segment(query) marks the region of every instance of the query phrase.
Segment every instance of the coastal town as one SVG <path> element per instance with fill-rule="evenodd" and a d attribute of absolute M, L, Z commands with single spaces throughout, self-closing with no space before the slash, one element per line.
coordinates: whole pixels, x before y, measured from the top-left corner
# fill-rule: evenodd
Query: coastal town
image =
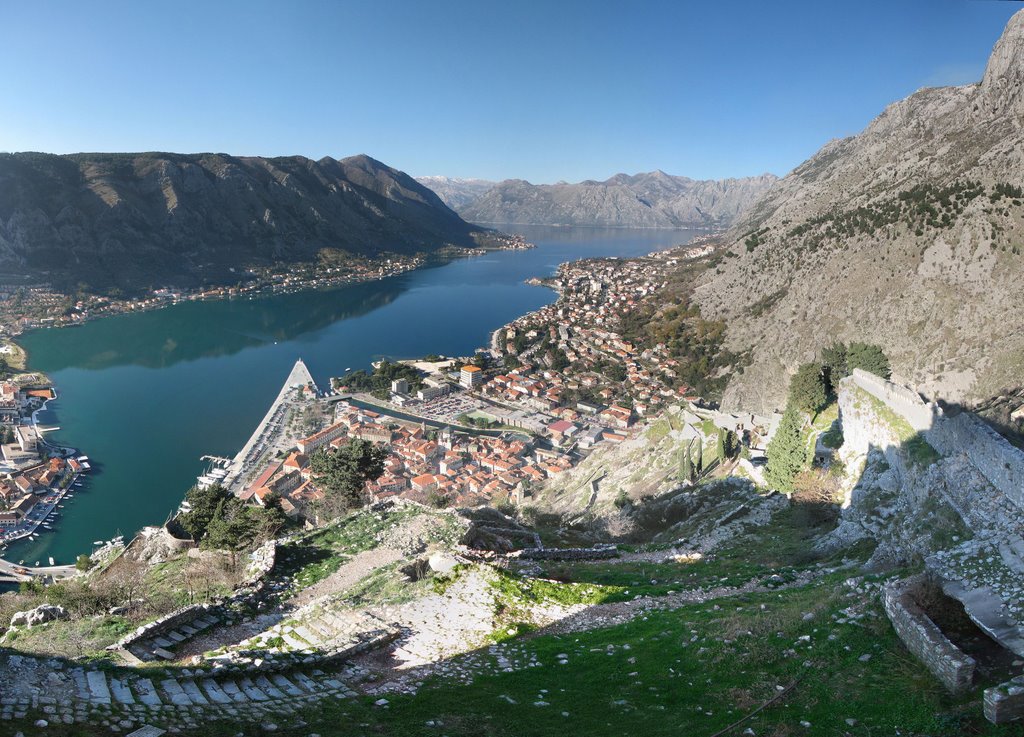
<path fill-rule="evenodd" d="M 575 467 L 598 446 L 622 443 L 641 429 L 644 417 L 676 402 L 700 406 L 703 401 L 678 375 L 680 362 L 664 343 L 641 349 L 616 330 L 648 296 L 665 288 L 664 270 L 683 260 L 704 258 L 712 252 L 711 246 L 696 245 L 657 252 L 638 260 L 603 259 L 561 265 L 553 285 L 559 293 L 559 300 L 494 332 L 489 348 L 461 358 L 440 357 L 374 364 L 374 377 L 398 376 L 380 390 L 366 391 L 373 382 L 361 371 L 334 379 L 326 392 L 319 390 L 300 360 L 279 398 L 247 446 L 232 463 L 201 477 L 201 484 L 225 482 L 243 501 L 260 506 L 276 499 L 288 516 L 315 522 L 318 502 L 325 497 L 309 464 L 314 452 L 339 448 L 356 438 L 387 448 L 383 474 L 368 484 L 367 493 L 375 502 L 398 496 L 434 506 L 521 505 L 540 484 Z M 314 432 L 300 436 L 295 418 L 313 416 L 323 420 Z"/>
<path fill-rule="evenodd" d="M 436 356 L 374 365 L 373 376 L 401 368 L 382 390 L 370 391 L 365 371 L 335 377 L 326 391 L 319 389 L 300 360 L 267 415 L 234 459 L 207 457 L 212 466 L 199 478 L 199 486 L 222 485 L 253 506 L 277 503 L 289 517 L 316 525 L 324 495 L 310 466 L 311 455 L 361 438 L 387 449 L 383 475 L 367 484 L 367 496 L 375 502 L 396 496 L 435 506 L 524 505 L 541 484 L 579 465 L 597 446 L 620 444 L 640 430 L 645 418 L 678 401 L 699 404 L 703 401 L 694 387 L 681 379 L 680 362 L 666 342 L 644 345 L 627 334 L 626 322 L 669 284 L 666 274 L 681 262 L 701 260 L 713 255 L 714 247 L 698 242 L 632 259 L 608 258 L 564 263 L 553 278 L 540 282 L 557 290 L 558 300 L 493 332 L 488 347 L 458 358 Z M 0 483 L 0 526 L 7 541 L 31 536 L 49 528 L 66 494 L 78 489 L 84 462 L 71 450 L 48 445 L 35 421 L 35 412 L 54 396 L 52 387 L 6 383 L 0 413 L 11 437 L 4 445 L 4 478 Z M 258 286 L 211 289 L 199 292 L 159 290 L 130 309 L 148 309 L 181 300 L 232 297 L 260 287 L 282 292 L 311 286 L 299 271 L 289 275 L 276 275 Z M 344 280 L 379 278 L 417 265 L 395 260 L 373 270 L 322 274 L 323 287 Z M 92 312 L 81 303 L 46 325 L 87 318 L 125 305 L 98 297 Z M 28 319 L 13 330 L 41 324 Z"/>
<path fill-rule="evenodd" d="M 0 381 L 0 550 L 13 541 L 37 536 L 40 532 L 52 530 L 65 500 L 81 489 L 83 482 L 80 477 L 90 469 L 88 457 L 76 455 L 75 449 L 56 446 L 44 440 L 44 431 L 36 421 L 36 415 L 55 395 L 53 388 L 47 385 L 20 384 L 13 381 Z"/>

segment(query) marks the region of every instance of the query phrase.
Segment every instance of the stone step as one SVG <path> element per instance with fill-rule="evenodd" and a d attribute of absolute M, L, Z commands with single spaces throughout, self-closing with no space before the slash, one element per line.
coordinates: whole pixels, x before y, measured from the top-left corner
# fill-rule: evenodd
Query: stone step
<path fill-rule="evenodd" d="M 211 678 L 204 678 L 200 683 L 209 700 L 218 704 L 228 704 L 232 703 L 231 697 Z"/>
<path fill-rule="evenodd" d="M 266 701 L 270 699 L 270 697 L 260 689 L 247 677 L 241 679 L 238 683 L 240 689 L 250 700 L 257 701 Z"/>
<path fill-rule="evenodd" d="M 321 685 L 301 672 L 295 672 L 291 674 L 292 680 L 306 691 L 310 693 L 316 693 L 322 690 Z"/>
<path fill-rule="evenodd" d="M 90 694 L 90 700 L 95 703 L 104 704 L 111 704 L 111 695 L 108 686 L 106 674 L 104 672 L 91 670 L 86 672 L 85 676 Z"/>
<path fill-rule="evenodd" d="M 188 624 L 179 626 L 178 630 L 182 633 L 188 636 L 194 636 L 199 631 Z"/>
<path fill-rule="evenodd" d="M 294 633 L 308 643 L 315 646 L 320 644 L 324 641 L 320 636 L 301 623 L 294 628 Z"/>
<path fill-rule="evenodd" d="M 153 645 L 156 647 L 165 648 L 169 648 L 173 647 L 177 644 L 172 641 L 162 637 L 157 637 L 152 640 Z"/>
<path fill-rule="evenodd" d="M 87 701 L 91 700 L 91 695 L 86 678 L 85 671 L 80 668 L 75 668 L 71 674 L 75 684 L 75 692 L 78 700 L 83 701 Z"/>
<path fill-rule="evenodd" d="M 319 619 L 305 620 L 304 625 L 314 632 L 320 641 L 330 641 L 335 635 L 335 631 L 328 625 Z"/>
<path fill-rule="evenodd" d="M 281 634 L 282 638 L 289 647 L 294 650 L 304 650 L 309 648 L 311 644 L 301 639 L 291 632 L 286 631 Z"/>
<path fill-rule="evenodd" d="M 179 682 L 183 690 L 188 696 L 192 700 L 193 704 L 200 705 L 208 705 L 209 701 L 200 689 L 194 680 L 190 679 L 184 679 Z"/>
<path fill-rule="evenodd" d="M 179 683 L 174 679 L 169 678 L 160 681 L 159 686 L 166 698 L 162 699 L 166 704 L 167 702 L 179 706 L 191 706 L 192 702 Z"/>
<path fill-rule="evenodd" d="M 255 685 L 266 694 L 273 699 L 281 699 L 285 698 L 285 694 L 273 685 L 265 675 L 261 675 L 255 679 Z"/>
<path fill-rule="evenodd" d="M 184 642 L 187 638 L 186 636 L 176 630 L 172 630 L 167 633 L 167 638 L 176 642 Z"/>
<path fill-rule="evenodd" d="M 154 659 L 151 649 L 146 649 L 136 643 L 128 648 L 128 651 L 137 658 L 144 661 L 150 661 Z"/>
<path fill-rule="evenodd" d="M 248 703 L 250 700 L 234 681 L 227 681 L 220 684 L 225 694 L 235 703 Z"/>
<path fill-rule="evenodd" d="M 271 682 L 283 692 L 290 696 L 302 696 L 306 693 L 302 689 L 298 687 L 282 674 L 274 674 L 270 676 Z"/>
<path fill-rule="evenodd" d="M 116 701 L 122 704 L 129 705 L 136 704 L 135 699 L 131 691 L 126 682 L 117 677 L 111 676 L 109 680 L 110 689 Z"/>
<path fill-rule="evenodd" d="M 149 679 L 139 678 L 132 683 L 132 688 L 139 701 L 148 706 L 157 706 L 163 703 L 153 684 Z"/>

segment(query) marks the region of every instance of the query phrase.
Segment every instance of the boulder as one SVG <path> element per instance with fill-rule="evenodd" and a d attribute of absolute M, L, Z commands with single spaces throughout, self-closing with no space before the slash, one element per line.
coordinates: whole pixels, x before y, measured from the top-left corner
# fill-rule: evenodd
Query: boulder
<path fill-rule="evenodd" d="M 428 562 L 430 569 L 437 573 L 446 574 L 452 572 L 459 562 L 454 556 L 441 552 L 436 552 L 429 557 Z"/>
<path fill-rule="evenodd" d="M 57 620 L 67 619 L 68 615 L 65 609 L 61 606 L 44 604 L 33 609 L 14 613 L 10 622 L 10 626 L 26 626 L 30 628 L 34 626 Z"/>

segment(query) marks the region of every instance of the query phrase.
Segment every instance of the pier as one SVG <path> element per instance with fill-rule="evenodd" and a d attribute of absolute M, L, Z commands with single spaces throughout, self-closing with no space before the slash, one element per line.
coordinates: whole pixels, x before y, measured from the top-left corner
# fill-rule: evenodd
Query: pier
<path fill-rule="evenodd" d="M 290 404 L 297 390 L 310 385 L 317 391 L 313 378 L 302 359 L 298 358 L 272 405 L 248 441 L 227 466 L 227 473 L 223 482 L 226 488 L 236 491 L 233 487 L 242 481 L 246 472 L 267 450 L 272 448 L 284 428 Z"/>

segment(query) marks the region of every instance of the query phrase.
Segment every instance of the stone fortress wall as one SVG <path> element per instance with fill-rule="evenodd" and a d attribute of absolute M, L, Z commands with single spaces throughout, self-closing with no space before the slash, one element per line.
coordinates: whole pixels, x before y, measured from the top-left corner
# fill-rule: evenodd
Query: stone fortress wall
<path fill-rule="evenodd" d="M 1012 445 L 975 415 L 966 412 L 948 413 L 934 403 L 927 403 L 910 389 L 885 380 L 856 368 L 850 379 L 854 384 L 886 404 L 889 408 L 901 416 L 943 456 L 965 455 L 984 476 L 988 482 L 1019 508 L 1024 509 L 1024 452 Z"/>

